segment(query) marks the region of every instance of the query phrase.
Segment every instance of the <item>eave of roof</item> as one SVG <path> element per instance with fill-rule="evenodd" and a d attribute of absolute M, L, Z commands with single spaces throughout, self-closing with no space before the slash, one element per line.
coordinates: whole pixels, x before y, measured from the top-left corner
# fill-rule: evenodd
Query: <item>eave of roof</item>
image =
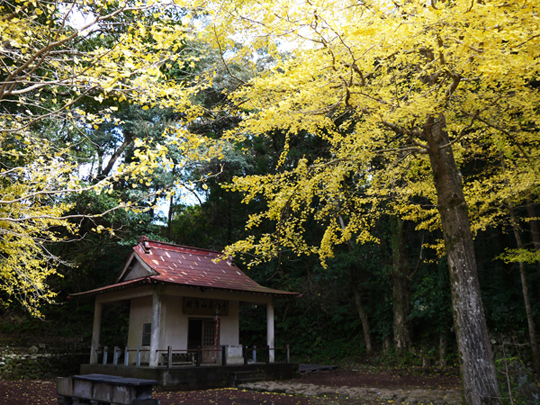
<path fill-rule="evenodd" d="M 142 236 L 138 244 L 134 246 L 133 251 L 121 272 L 116 283 L 88 291 L 71 294 L 70 297 L 76 297 L 99 294 L 149 284 L 175 285 L 185 287 L 191 287 L 223 291 L 250 293 L 280 296 L 302 296 L 298 293 L 279 290 L 261 286 L 245 274 L 220 252 L 148 240 Z M 156 273 L 125 281 L 121 280 L 129 272 L 130 264 L 135 260 Z"/>
<path fill-rule="evenodd" d="M 150 276 L 141 278 L 125 281 L 82 292 L 69 294 L 69 298 L 72 298 L 86 296 L 92 296 L 104 293 L 117 291 L 144 285 L 154 284 L 169 285 L 183 287 L 231 292 L 268 295 L 281 296 L 295 296 L 299 297 L 303 294 L 296 292 L 292 292 L 268 288 L 262 286 L 257 290 L 251 289 L 247 290 L 217 287 L 210 287 L 205 285 L 187 284 L 181 284 L 160 280 L 153 276 Z"/>

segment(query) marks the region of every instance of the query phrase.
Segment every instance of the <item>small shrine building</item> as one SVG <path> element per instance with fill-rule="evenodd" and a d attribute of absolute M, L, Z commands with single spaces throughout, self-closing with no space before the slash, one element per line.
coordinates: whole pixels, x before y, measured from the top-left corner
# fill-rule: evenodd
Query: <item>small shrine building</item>
<path fill-rule="evenodd" d="M 202 362 L 207 364 L 218 363 L 217 354 L 211 348 L 226 347 L 227 364 L 240 364 L 244 361 L 239 338 L 240 307 L 245 304 L 266 305 L 267 343 L 269 348 L 275 348 L 274 325 L 274 299 L 278 297 L 296 297 L 301 294 L 261 286 L 245 274 L 220 252 L 150 240 L 142 236 L 113 284 L 72 295 L 72 297 L 95 295 L 95 307 L 90 360 L 90 365 L 98 362 L 102 316 L 105 304 L 129 300 L 130 305 L 127 347 L 139 348 L 139 352 L 126 351 L 128 357 L 124 364 L 136 364 L 135 355 L 141 356 L 140 348 L 144 348 L 142 362 L 151 367 L 157 367 L 163 360 L 162 356 L 168 347 L 180 351 L 187 351 L 202 347 Z M 273 362 L 274 352 L 270 349 L 268 361 Z"/>

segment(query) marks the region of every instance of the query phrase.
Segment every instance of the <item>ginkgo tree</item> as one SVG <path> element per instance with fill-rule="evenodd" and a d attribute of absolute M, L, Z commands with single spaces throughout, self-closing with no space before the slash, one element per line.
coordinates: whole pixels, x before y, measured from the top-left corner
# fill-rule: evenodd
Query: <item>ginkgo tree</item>
<path fill-rule="evenodd" d="M 236 179 L 232 188 L 245 193 L 245 202 L 264 198 L 269 209 L 252 216 L 247 227 L 254 228 L 265 222 L 274 222 L 274 232 L 240 241 L 229 248 L 229 253 L 249 252 L 260 258 L 276 254 L 280 249 L 319 254 L 322 260 L 333 255 L 333 247 L 354 238 L 358 243 L 373 239 L 369 226 L 384 211 L 416 222 L 419 229 L 442 229 L 450 276 L 454 322 L 457 337 L 465 402 L 469 404 L 502 404 L 497 385 L 495 367 L 481 299 L 473 243 L 473 232 L 489 226 L 488 212 L 493 220 L 504 216 L 486 207 L 508 193 L 528 188 L 536 199 L 539 181 L 538 134 L 540 96 L 537 85 L 540 59 L 540 5 L 534 1 L 398 1 L 308 0 L 303 2 L 231 0 L 217 3 L 203 2 L 213 21 L 207 25 L 207 39 L 232 62 L 234 58 L 253 57 L 250 52 L 262 49 L 275 57 L 267 70 L 232 94 L 230 99 L 240 107 L 244 120 L 231 136 L 241 137 L 262 136 L 276 129 L 286 132 L 290 138 L 301 132 L 324 139 L 332 146 L 331 158 L 300 159 L 294 167 L 284 167 L 278 173 Z M 485 164 L 490 157 L 503 154 L 514 162 L 512 185 L 500 182 L 500 171 Z M 305 242 L 305 223 L 312 218 L 326 225 L 326 232 L 317 247 Z M 288 57 L 280 58 L 279 49 L 288 49 Z M 243 50 L 233 46 L 238 41 L 245 41 Z M 282 163 L 289 152 L 285 146 Z"/>
<path fill-rule="evenodd" d="M 201 111 L 191 101 L 191 97 L 210 82 L 191 74 L 198 57 L 190 50 L 189 43 L 193 38 L 193 26 L 181 23 L 182 9 L 171 3 L 148 1 L 111 1 L 107 0 L 29 1 L 14 0 L 0 3 L 0 250 L 0 300 L 5 306 L 16 299 L 33 315 L 40 316 L 40 305 L 54 299 L 55 293 L 47 286 L 47 278 L 55 273 L 61 258 L 55 256 L 50 249 L 51 243 L 57 243 L 60 235 L 75 234 L 84 215 L 72 211 L 70 196 L 86 192 L 111 193 L 118 182 L 128 183 L 134 188 L 150 183 L 154 172 L 158 167 L 162 170 L 185 165 L 187 161 L 206 160 L 219 155 L 219 148 L 204 147 L 205 137 L 191 135 L 185 128 Z M 98 176 L 88 175 L 92 167 L 79 158 L 81 149 L 90 141 L 89 133 L 106 124 L 122 126 L 115 114 L 120 103 L 134 103 L 143 109 L 166 108 L 174 112 L 177 119 L 167 127 L 160 142 L 142 137 L 130 140 L 132 159 L 123 162 L 117 155 L 105 156 L 111 165 Z M 141 195 L 137 200 L 119 202 L 113 209 L 137 209 L 138 201 L 146 197 Z M 173 191 L 178 182 L 174 178 L 169 185 L 153 192 Z M 183 155 L 173 161 L 170 154 L 171 149 Z M 103 108 L 87 109 L 90 100 Z M 100 226 L 95 231 L 105 231 Z M 92 215 L 102 216 L 107 212 Z"/>

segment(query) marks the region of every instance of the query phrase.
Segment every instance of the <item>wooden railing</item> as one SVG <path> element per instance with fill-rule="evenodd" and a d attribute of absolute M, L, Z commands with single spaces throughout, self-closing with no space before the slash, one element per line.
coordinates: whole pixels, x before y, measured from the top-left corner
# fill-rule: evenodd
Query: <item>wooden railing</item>
<path fill-rule="evenodd" d="M 123 351 L 119 346 L 115 346 L 112 351 L 112 365 L 118 365 L 121 354 L 124 353 L 124 365 L 129 365 L 129 352 L 137 352 L 135 365 L 140 367 L 141 363 L 141 354 L 144 352 L 149 352 L 150 350 L 145 348 L 139 347 L 136 349 L 130 349 L 127 345 Z M 108 346 L 104 346 L 103 348 L 98 349 L 98 359 L 100 354 L 102 355 L 102 364 L 108 364 L 109 350 Z"/>
<path fill-rule="evenodd" d="M 226 350 L 226 346 L 221 346 L 218 348 L 209 348 L 209 349 L 198 347 L 195 349 L 174 349 L 170 346 L 165 350 L 160 349 L 156 351 L 162 354 L 163 362 L 169 368 L 175 365 L 190 365 L 201 366 L 204 353 L 210 353 L 212 352 L 216 354 L 216 361 L 218 355 L 221 354 L 221 365 L 226 365 L 227 357 Z"/>
<path fill-rule="evenodd" d="M 243 352 L 244 364 L 248 364 L 250 359 L 253 362 L 257 362 L 258 360 L 257 352 L 264 352 L 264 360 L 266 364 L 270 364 L 271 354 L 273 352 L 275 358 L 276 353 L 281 351 L 285 353 L 285 363 L 290 363 L 290 348 L 287 344 L 284 348 L 272 348 L 268 346 L 263 346 L 259 347 L 255 346 L 250 347 L 246 346 L 243 347 Z M 251 359 L 249 354 L 251 353 Z"/>
<path fill-rule="evenodd" d="M 195 349 L 174 349 L 170 346 L 166 349 L 157 349 L 158 357 L 161 353 L 159 364 L 162 364 L 169 368 L 175 365 L 190 365 L 201 366 L 203 357 L 203 353 L 216 352 L 216 361 L 220 354 L 221 360 L 219 363 L 223 366 L 227 365 L 227 353 L 226 346 L 221 346 L 218 348 L 210 348 L 208 349 L 199 347 Z M 141 361 L 142 353 L 151 351 L 147 348 L 139 347 L 135 349 L 131 349 L 127 346 L 123 349 L 117 346 L 115 346 L 110 353 L 109 346 L 105 346 L 97 350 L 98 358 L 101 354 L 101 364 L 108 364 L 110 354 L 112 357 L 112 364 L 117 365 L 122 364 L 126 366 L 130 365 L 130 353 L 136 352 L 135 362 L 134 365 L 138 367 L 141 366 Z M 264 361 L 267 365 L 271 362 L 271 358 L 276 356 L 276 352 L 285 352 L 285 363 L 290 363 L 290 348 L 288 344 L 283 348 L 272 348 L 268 346 L 254 346 L 250 347 L 246 346 L 242 346 L 242 355 L 245 366 L 251 362 Z M 258 353 L 262 353 L 263 361 Z M 122 362 L 119 361 L 123 354 Z"/>

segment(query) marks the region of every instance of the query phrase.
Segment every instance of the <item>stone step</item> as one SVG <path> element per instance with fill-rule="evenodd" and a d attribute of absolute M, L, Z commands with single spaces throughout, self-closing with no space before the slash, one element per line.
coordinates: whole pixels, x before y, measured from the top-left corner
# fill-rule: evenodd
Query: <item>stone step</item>
<path fill-rule="evenodd" d="M 461 404 L 461 392 L 456 389 L 434 389 L 398 388 L 394 389 L 382 388 L 351 387 L 347 386 L 328 386 L 305 383 L 274 381 L 262 381 L 264 382 L 248 383 L 238 386 L 240 389 L 260 392 L 283 393 L 291 395 L 299 395 L 309 397 L 318 397 L 335 398 L 339 404 L 341 399 L 349 401 L 350 399 L 363 401 L 358 403 L 365 403 L 364 401 L 386 401 L 394 403 L 432 404 L 457 405 Z"/>
<path fill-rule="evenodd" d="M 335 370 L 339 368 L 339 366 L 335 365 L 319 365 L 303 364 L 299 364 L 299 373 L 302 374 L 309 374 L 314 372 L 325 371 L 331 371 Z"/>
<path fill-rule="evenodd" d="M 241 384 L 256 382 L 260 381 L 264 378 L 256 371 L 239 371 L 231 373 L 231 380 L 233 384 L 234 388 Z"/>

